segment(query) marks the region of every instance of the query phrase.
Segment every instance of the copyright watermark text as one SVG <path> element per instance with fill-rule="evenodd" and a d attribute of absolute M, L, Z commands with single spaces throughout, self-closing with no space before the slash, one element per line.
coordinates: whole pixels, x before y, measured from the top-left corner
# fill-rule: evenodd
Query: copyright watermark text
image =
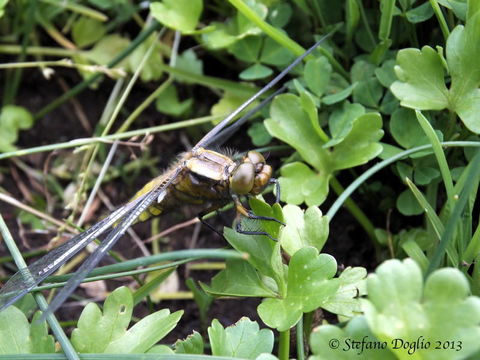
<path fill-rule="evenodd" d="M 328 345 L 331 349 L 338 349 L 346 352 L 349 351 L 355 351 L 358 355 L 362 354 L 365 350 L 381 350 L 389 348 L 393 350 L 402 349 L 407 350 L 407 353 L 411 355 L 420 350 L 427 350 L 431 349 L 436 350 L 449 350 L 458 351 L 462 350 L 462 341 L 448 340 L 431 340 L 421 336 L 413 340 L 407 340 L 399 338 L 396 338 L 388 342 L 386 341 L 380 341 L 367 335 L 360 339 L 347 338 L 341 339 L 333 338 L 329 340 Z"/>

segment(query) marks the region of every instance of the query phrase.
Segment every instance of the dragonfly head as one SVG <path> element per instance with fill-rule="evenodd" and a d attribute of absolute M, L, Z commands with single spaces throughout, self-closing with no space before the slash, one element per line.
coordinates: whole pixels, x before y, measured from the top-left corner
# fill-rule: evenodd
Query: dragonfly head
<path fill-rule="evenodd" d="M 258 151 L 249 151 L 246 156 L 242 159 L 241 163 L 237 166 L 230 177 L 230 188 L 232 193 L 240 195 L 248 195 L 246 194 L 256 195 L 260 194 L 269 182 L 273 172 L 272 167 L 265 163 L 265 159 Z"/>

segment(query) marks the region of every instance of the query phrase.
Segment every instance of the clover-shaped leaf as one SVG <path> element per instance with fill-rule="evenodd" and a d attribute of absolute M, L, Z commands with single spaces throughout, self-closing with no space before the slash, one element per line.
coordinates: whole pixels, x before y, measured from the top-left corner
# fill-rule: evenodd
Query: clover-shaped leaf
<path fill-rule="evenodd" d="M 395 71 L 399 80 L 393 83 L 390 88 L 396 97 L 401 100 L 401 105 L 418 110 L 441 110 L 446 108 L 456 112 L 467 128 L 472 132 L 480 133 L 480 123 L 477 116 L 480 111 L 480 68 L 478 61 L 480 54 L 480 45 L 478 41 L 478 34 L 480 30 L 480 11 L 469 18 L 465 26 L 458 25 L 451 33 L 447 39 L 446 54 L 446 61 L 451 79 L 451 85 L 448 90 L 445 84 L 445 72 L 442 57 L 431 47 L 426 46 L 421 49 L 404 49 L 399 51 L 397 57 L 397 65 Z"/>
<path fill-rule="evenodd" d="M 252 235 L 242 234 L 231 228 L 224 228 L 224 235 L 230 245 L 238 251 L 249 254 L 247 261 L 262 275 L 274 279 L 279 292 L 283 293 L 286 283 L 284 266 L 282 262 L 281 251 L 279 242 L 276 242 L 263 235 Z M 262 216 L 273 217 L 283 222 L 282 208 L 277 204 L 271 206 L 257 199 L 250 199 L 250 206 L 256 215 Z M 280 224 L 276 222 L 262 220 L 261 222 L 253 221 L 251 230 L 268 232 L 273 238 L 278 238 Z M 243 227 L 248 226 L 250 219 L 241 222 Z"/>
<path fill-rule="evenodd" d="M 343 317 L 352 317 L 361 313 L 360 296 L 366 294 L 366 284 L 365 280 L 367 275 L 366 269 L 362 267 L 347 267 L 340 275 L 338 278 L 340 282 L 339 288 L 333 297 L 329 298 L 327 302 L 322 305 L 323 308 L 333 313 Z"/>
<path fill-rule="evenodd" d="M 387 349 L 376 347 L 367 346 L 361 344 L 382 344 L 370 330 L 364 316 L 356 316 L 343 328 L 332 325 L 323 325 L 314 329 L 310 338 L 310 344 L 313 355 L 308 360 L 333 360 L 337 359 L 348 360 L 384 360 L 393 360 L 397 358 Z"/>
<path fill-rule="evenodd" d="M 15 306 L 10 306 L 0 312 L 0 355 L 5 355 L 35 353 L 55 353 L 55 348 L 53 336 L 48 335 L 48 329 L 45 321 L 39 322 L 41 312 L 37 312 L 34 316 L 31 325 L 23 312 Z"/>
<path fill-rule="evenodd" d="M 324 94 L 330 81 L 331 71 L 332 73 L 332 67 L 329 62 L 326 58 L 322 56 L 308 61 L 305 65 L 304 74 L 305 81 L 309 89 L 316 95 L 320 97 Z"/>
<path fill-rule="evenodd" d="M 183 101 L 179 100 L 177 92 L 177 88 L 173 85 L 168 86 L 157 99 L 155 104 L 158 111 L 167 114 L 174 116 L 180 116 L 186 112 L 193 104 L 193 99 L 187 99 Z"/>
<path fill-rule="evenodd" d="M 0 112 L 0 152 L 16 150 L 14 145 L 18 137 L 18 133 L 20 129 L 28 129 L 32 127 L 34 120 L 32 114 L 26 109 L 20 106 L 12 105 L 5 105 Z"/>
<path fill-rule="evenodd" d="M 105 26 L 101 21 L 84 16 L 83 16 L 76 20 L 72 27 L 72 38 L 75 43 L 80 47 L 85 47 L 89 45 L 93 44 L 104 36 L 107 30 Z"/>
<path fill-rule="evenodd" d="M 297 251 L 306 246 L 312 246 L 321 251 L 327 239 L 329 231 L 329 222 L 327 217 L 322 215 L 321 210 L 317 207 L 309 207 L 305 212 L 297 206 L 291 205 L 286 205 L 283 209 L 283 213 L 285 218 L 286 226 L 281 229 L 280 240 L 282 247 L 290 256 L 294 255 Z"/>
<path fill-rule="evenodd" d="M 252 265 L 245 261 L 239 260 L 227 260 L 226 264 L 226 268 L 213 277 L 210 287 L 202 283 L 202 288 L 207 292 L 214 295 L 256 297 L 273 297 L 277 294 L 266 286 L 259 274 Z"/>
<path fill-rule="evenodd" d="M 329 298 L 335 294 L 340 284 L 338 279 L 332 279 L 337 270 L 337 265 L 335 260 L 332 256 L 325 254 L 318 254 L 318 250 L 312 247 L 304 247 L 295 253 L 291 258 L 288 269 L 287 288 L 287 293 L 284 298 L 272 299 L 266 299 L 258 306 L 257 310 L 260 317 L 268 326 L 275 328 L 280 331 L 285 331 L 297 323 L 303 312 L 309 312 L 322 306 Z"/>
<path fill-rule="evenodd" d="M 299 164 L 287 165 L 282 173 L 285 177 L 280 178 L 280 182 L 290 188 L 296 187 L 294 195 L 291 191 L 284 192 L 282 199 L 288 198 L 296 204 L 304 200 L 310 205 L 319 205 L 325 198 L 328 192 L 328 183 L 333 171 L 356 166 L 363 164 L 381 153 L 382 147 L 378 141 L 383 135 L 382 122 L 379 113 L 369 113 L 361 115 L 354 120 L 348 133 L 330 144 L 335 145 L 332 152 L 321 145 L 325 140 L 320 135 L 317 127 L 318 117 L 315 111 L 311 111 L 311 102 L 291 94 L 277 96 L 271 105 L 270 112 L 271 117 L 264 122 L 267 129 L 272 135 L 287 143 L 297 150 L 303 160 L 311 165 L 317 170 L 317 174 L 313 173 L 308 167 Z M 301 193 L 297 194 L 300 188 Z"/>
<path fill-rule="evenodd" d="M 94 303 L 90 303 L 83 309 L 76 328 L 72 333 L 72 343 L 75 347 L 77 351 L 82 352 L 100 353 L 104 352 L 109 343 L 115 340 L 124 334 L 131 320 L 133 308 L 133 299 L 130 290 L 125 287 L 120 287 L 107 297 L 104 303 L 103 311 Z"/>
<path fill-rule="evenodd" d="M 269 329 L 260 329 L 258 323 L 250 320 L 244 317 L 235 324 L 226 328 L 223 327 L 218 320 L 213 319 L 211 327 L 207 328 L 213 356 L 221 356 L 234 357 L 248 359 L 254 359 L 262 353 L 272 353 L 274 339 L 273 332 Z"/>
<path fill-rule="evenodd" d="M 204 350 L 204 344 L 202 336 L 198 332 L 194 331 L 193 333 L 186 338 L 182 340 L 177 340 L 174 345 L 175 347 L 175 353 L 180 354 L 203 354 Z"/>
<path fill-rule="evenodd" d="M 88 304 L 82 312 L 77 327 L 72 334 L 72 343 L 77 351 L 89 353 L 144 353 L 150 349 L 169 332 L 174 328 L 182 315 L 181 311 L 171 314 L 168 309 L 158 311 L 144 318 L 127 331 L 127 327 L 131 320 L 133 308 L 133 297 L 131 291 L 125 287 L 120 287 L 110 294 L 105 301 L 103 313 L 95 303 Z"/>
<path fill-rule="evenodd" d="M 317 205 L 323 203 L 323 202 L 328 194 L 328 182 L 331 176 L 323 176 L 311 170 L 306 164 L 299 162 L 295 162 L 286 165 L 281 168 L 281 176 L 279 179 L 280 186 L 282 190 L 281 195 L 282 200 L 290 204 L 298 205 L 304 202 L 308 205 Z"/>
<path fill-rule="evenodd" d="M 334 146 L 342 141 L 348 135 L 352 128 L 355 120 L 357 118 L 365 113 L 365 108 L 360 104 L 356 103 L 352 104 L 347 101 L 342 104 L 342 108 L 334 110 L 330 116 L 328 121 L 329 125 L 329 129 L 332 137 L 333 138 L 324 145 L 325 148 Z"/>
<path fill-rule="evenodd" d="M 438 110 L 443 109 L 448 106 L 448 91 L 444 82 L 444 68 L 440 57 L 438 53 L 430 47 L 424 46 L 421 50 L 415 49 L 406 49 L 400 50 L 397 56 L 397 65 L 395 67 L 395 71 L 400 81 L 395 81 L 390 88 L 394 95 L 401 100 L 401 105 L 417 109 L 427 109 Z"/>
<path fill-rule="evenodd" d="M 480 298 L 469 295 L 470 291 L 467 279 L 459 270 L 451 268 L 444 268 L 436 271 L 429 276 L 424 284 L 419 266 L 412 259 L 407 259 L 402 262 L 398 260 L 389 260 L 378 267 L 375 274 L 369 275 L 367 282 L 368 300 L 364 300 L 362 307 L 369 326 L 377 338 L 386 342 L 399 359 L 410 359 L 409 348 L 400 347 L 394 339 L 400 339 L 404 342 L 414 342 L 420 339 L 431 342 L 432 346 L 425 348 L 416 349 L 415 354 L 422 359 L 439 359 L 466 358 L 470 355 L 480 350 L 480 344 L 477 340 L 480 336 Z M 444 342 L 462 344 L 458 346 L 444 348 L 440 351 L 435 349 L 435 344 L 444 344 Z"/>
<path fill-rule="evenodd" d="M 355 119 L 351 130 L 341 143 L 335 146 L 334 149 L 330 155 L 333 166 L 337 170 L 349 168 L 364 164 L 382 152 L 382 146 L 378 141 L 383 137 L 382 122 L 380 114 L 376 113 L 367 113 Z"/>
<path fill-rule="evenodd" d="M 191 33 L 194 31 L 197 25 L 203 9 L 203 0 L 164 0 L 160 2 L 154 2 L 150 4 L 150 8 L 152 16 L 161 23 L 166 26 L 186 34 Z"/>
<path fill-rule="evenodd" d="M 321 149 L 321 140 L 316 130 L 306 112 L 304 111 L 299 97 L 292 94 L 284 94 L 276 97 L 273 101 L 270 110 L 271 118 L 264 121 L 267 130 L 274 136 L 287 143 L 298 151 L 304 160 L 320 171 L 328 169 L 330 165 L 327 151 Z"/>

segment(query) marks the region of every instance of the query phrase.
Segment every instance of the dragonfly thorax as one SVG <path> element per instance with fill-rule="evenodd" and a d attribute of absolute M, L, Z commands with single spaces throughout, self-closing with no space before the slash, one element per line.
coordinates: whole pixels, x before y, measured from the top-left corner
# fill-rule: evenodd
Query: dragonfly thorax
<path fill-rule="evenodd" d="M 249 151 L 247 154 L 233 171 L 229 179 L 230 185 L 230 191 L 232 194 L 243 195 L 257 195 L 261 193 L 268 184 L 272 175 L 272 170 L 271 166 L 267 165 L 263 156 L 258 151 Z"/>

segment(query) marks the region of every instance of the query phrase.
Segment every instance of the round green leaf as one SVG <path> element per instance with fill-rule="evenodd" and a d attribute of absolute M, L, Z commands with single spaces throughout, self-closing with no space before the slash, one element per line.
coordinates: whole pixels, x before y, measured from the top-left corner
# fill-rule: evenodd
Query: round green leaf
<path fill-rule="evenodd" d="M 152 16 L 161 23 L 168 27 L 188 34 L 194 31 L 197 25 L 203 10 L 203 0 L 164 0 L 161 2 L 155 2 L 150 4 L 150 8 Z"/>

